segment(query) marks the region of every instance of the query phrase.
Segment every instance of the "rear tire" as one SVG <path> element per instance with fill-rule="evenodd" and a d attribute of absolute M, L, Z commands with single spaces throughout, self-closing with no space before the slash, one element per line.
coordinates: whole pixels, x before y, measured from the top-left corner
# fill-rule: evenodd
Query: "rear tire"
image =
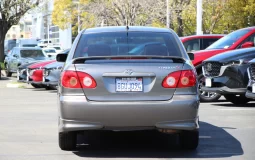
<path fill-rule="evenodd" d="M 199 143 L 199 131 L 197 130 L 193 131 L 182 131 L 179 136 L 179 140 L 181 148 L 184 149 L 191 150 L 195 150 L 197 147 Z"/>
<path fill-rule="evenodd" d="M 31 83 L 31 85 L 35 88 L 42 88 L 42 86 L 38 84 Z"/>
<path fill-rule="evenodd" d="M 223 96 L 227 99 L 226 100 L 231 102 L 232 103 L 237 105 L 246 104 L 251 100 L 245 97 L 247 96 L 243 95 L 241 95 L 237 96 L 239 95 L 235 95 L 229 94 L 231 95 L 225 95 Z"/>
<path fill-rule="evenodd" d="M 59 147 L 63 150 L 71 151 L 76 149 L 77 137 L 77 133 L 75 132 L 59 132 Z"/>
<path fill-rule="evenodd" d="M 6 71 L 6 75 L 7 77 L 11 77 L 12 76 L 12 72 L 9 71 L 9 69 L 8 64 L 5 64 Z"/>
<path fill-rule="evenodd" d="M 199 94 L 200 98 L 200 101 L 203 102 L 214 102 L 218 100 L 221 96 L 220 94 L 213 92 L 205 92 L 200 89 L 202 88 L 200 87 L 205 86 L 205 78 L 202 73 L 200 74 L 199 74 L 198 78 L 199 86 L 200 96 Z"/>

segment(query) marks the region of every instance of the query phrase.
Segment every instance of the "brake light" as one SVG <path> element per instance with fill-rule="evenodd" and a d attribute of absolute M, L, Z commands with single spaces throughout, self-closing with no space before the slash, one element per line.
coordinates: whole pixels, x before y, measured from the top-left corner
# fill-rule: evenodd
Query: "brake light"
<path fill-rule="evenodd" d="M 196 78 L 195 73 L 191 70 L 185 70 L 181 71 L 178 71 L 170 73 L 167 77 L 165 77 L 162 83 L 162 87 L 167 88 L 180 88 L 191 87 L 196 85 Z"/>
<path fill-rule="evenodd" d="M 77 71 L 65 71 L 62 73 L 61 82 L 63 87 L 68 88 L 95 88 L 97 86 L 96 82 L 93 77 L 86 73 Z"/>

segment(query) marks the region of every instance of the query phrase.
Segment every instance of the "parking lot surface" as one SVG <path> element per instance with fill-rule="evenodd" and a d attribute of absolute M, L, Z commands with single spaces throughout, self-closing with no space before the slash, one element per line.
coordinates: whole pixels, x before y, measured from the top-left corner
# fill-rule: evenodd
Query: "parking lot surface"
<path fill-rule="evenodd" d="M 44 89 L 34 89 L 28 85 L 24 85 L 20 88 L 10 88 L 6 86 L 16 80 L 13 78 L 0 80 L 0 115 L 1 119 L 0 128 L 0 160 L 63 160 L 96 159 L 179 159 L 216 159 L 255 160 L 255 149 L 254 145 L 255 141 L 255 103 L 251 101 L 248 105 L 242 106 L 236 106 L 222 99 L 218 102 L 210 103 L 202 103 L 200 106 L 200 144 L 196 151 L 184 151 L 179 148 L 174 136 L 167 140 L 172 140 L 169 146 L 162 145 L 166 139 L 161 139 L 160 135 L 149 132 L 151 131 L 133 133 L 123 132 L 111 133 L 104 137 L 105 143 L 102 147 L 94 148 L 85 145 L 80 145 L 76 151 L 63 151 L 58 148 L 57 109 L 57 91 L 48 91 Z"/>

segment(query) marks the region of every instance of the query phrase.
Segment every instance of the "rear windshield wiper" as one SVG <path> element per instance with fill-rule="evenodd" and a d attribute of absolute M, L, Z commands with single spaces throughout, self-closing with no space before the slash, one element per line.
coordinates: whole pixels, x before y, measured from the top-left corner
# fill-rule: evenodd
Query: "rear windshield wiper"
<path fill-rule="evenodd" d="M 127 60 L 132 59 L 158 59 L 167 60 L 167 59 L 171 60 L 175 63 L 184 63 L 186 60 L 184 58 L 175 56 L 96 56 L 92 57 L 79 57 L 72 60 L 72 64 L 84 64 L 86 60 L 109 60 L 113 59 L 114 60 L 119 59 L 123 59 Z"/>

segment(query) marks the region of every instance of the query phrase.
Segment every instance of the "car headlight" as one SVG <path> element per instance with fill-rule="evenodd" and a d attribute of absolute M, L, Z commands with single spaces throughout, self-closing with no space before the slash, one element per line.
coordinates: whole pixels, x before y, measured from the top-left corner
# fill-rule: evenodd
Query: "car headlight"
<path fill-rule="evenodd" d="M 30 76 L 33 75 L 33 74 L 35 70 L 30 70 L 29 73 Z"/>
<path fill-rule="evenodd" d="M 236 65 L 240 65 L 245 64 L 248 62 L 246 61 L 245 61 L 242 59 L 238 60 L 236 60 L 224 63 L 225 67 L 226 66 L 228 65 L 229 66 Z"/>

